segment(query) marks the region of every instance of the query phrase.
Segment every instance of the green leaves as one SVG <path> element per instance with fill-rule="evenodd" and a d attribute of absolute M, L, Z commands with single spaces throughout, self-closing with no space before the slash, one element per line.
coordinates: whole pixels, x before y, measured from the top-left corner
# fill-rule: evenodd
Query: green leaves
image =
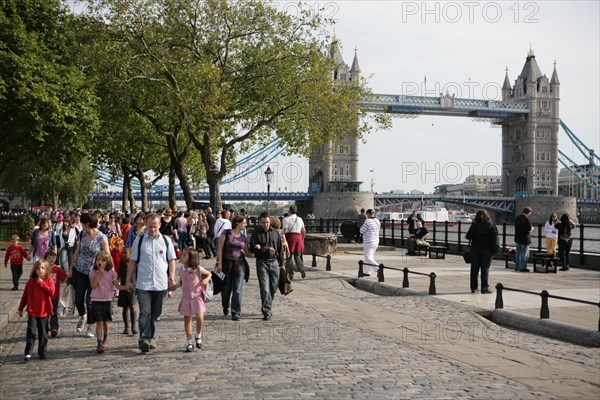
<path fill-rule="evenodd" d="M 17 165 L 32 159 L 47 159 L 60 166 L 86 155 L 98 127 L 96 112 L 96 100 L 91 83 L 77 65 L 73 64 L 68 50 L 72 45 L 69 34 L 69 18 L 60 7 L 60 2 L 49 0 L 41 1 L 5 0 L 0 9 L 0 114 L 0 129 L 2 136 L 0 147 L 0 184 L 8 166 Z"/>

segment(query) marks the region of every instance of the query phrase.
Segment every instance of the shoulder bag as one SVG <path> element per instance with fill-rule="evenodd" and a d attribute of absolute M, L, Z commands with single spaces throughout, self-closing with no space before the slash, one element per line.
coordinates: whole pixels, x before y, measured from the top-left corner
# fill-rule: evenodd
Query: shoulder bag
<path fill-rule="evenodd" d="M 467 251 L 462 254 L 465 263 L 468 264 L 472 263 L 471 262 L 471 257 L 470 248 L 471 240 L 469 240 L 468 247 Z"/>

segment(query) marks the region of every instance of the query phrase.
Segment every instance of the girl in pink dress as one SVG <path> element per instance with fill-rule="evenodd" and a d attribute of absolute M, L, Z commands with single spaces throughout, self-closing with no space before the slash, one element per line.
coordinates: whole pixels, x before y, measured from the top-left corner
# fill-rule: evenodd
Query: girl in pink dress
<path fill-rule="evenodd" d="M 178 310 L 184 317 L 184 325 L 187 338 L 186 352 L 193 352 L 192 327 L 192 317 L 195 316 L 196 320 L 196 332 L 195 341 L 196 347 L 200 349 L 202 346 L 202 331 L 205 306 L 203 298 L 206 287 L 211 278 L 211 273 L 199 265 L 199 255 L 197 251 L 191 248 L 186 248 L 181 254 L 181 263 L 183 264 L 178 271 L 180 278 L 179 283 L 172 288 L 175 289 L 182 286 L 182 295 Z"/>

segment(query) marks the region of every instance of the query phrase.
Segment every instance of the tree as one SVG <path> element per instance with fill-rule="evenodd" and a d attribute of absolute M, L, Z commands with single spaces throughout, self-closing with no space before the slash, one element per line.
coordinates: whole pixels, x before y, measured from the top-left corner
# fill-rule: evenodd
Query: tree
<path fill-rule="evenodd" d="M 29 173 L 46 168 L 46 163 L 51 163 L 59 169 L 87 155 L 98 125 L 96 113 L 96 98 L 93 91 L 93 83 L 88 80 L 83 72 L 73 61 L 76 48 L 69 25 L 71 18 L 61 6 L 58 0 L 29 1 L 25 0 L 5 0 L 0 7 L 0 129 L 2 133 L 0 147 L 0 184 L 5 184 L 10 169 L 31 159 L 38 160 Z M 20 191 L 28 187 L 26 179 L 15 191 Z"/>
<path fill-rule="evenodd" d="M 364 84 L 335 85 L 333 79 L 334 64 L 328 55 L 329 42 L 324 29 L 326 21 L 307 12 L 292 16 L 279 11 L 264 2 L 256 0 L 229 2 L 222 0 L 148 0 L 131 2 L 96 1 L 97 15 L 106 18 L 110 41 L 104 45 L 108 53 L 126 60 L 122 76 L 115 78 L 130 88 L 133 109 L 147 119 L 166 140 L 170 157 L 183 190 L 187 193 L 188 180 L 184 173 L 182 160 L 190 153 L 184 135 L 200 154 L 211 191 L 211 203 L 219 194 L 219 181 L 235 164 L 236 156 L 254 146 L 266 145 L 278 136 L 291 153 L 307 154 L 311 148 L 349 135 L 360 121 L 357 134 L 362 136 L 374 127 L 359 106 L 361 100 L 370 94 Z M 209 172 L 214 163 L 218 166 L 218 173 Z M 385 126 L 385 119 L 378 119 L 375 123 Z"/>

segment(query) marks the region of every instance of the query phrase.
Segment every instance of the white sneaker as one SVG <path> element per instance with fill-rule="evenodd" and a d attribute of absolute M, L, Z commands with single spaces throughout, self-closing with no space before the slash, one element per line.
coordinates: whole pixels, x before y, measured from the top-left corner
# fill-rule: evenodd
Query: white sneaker
<path fill-rule="evenodd" d="M 83 331 L 83 327 L 85 319 L 85 314 L 83 317 L 82 315 L 77 323 L 76 329 L 78 332 L 82 332 Z"/>
<path fill-rule="evenodd" d="M 88 327 L 87 331 L 84 333 L 84 337 L 85 336 L 89 338 L 91 338 L 95 337 L 95 335 L 89 327 Z"/>

